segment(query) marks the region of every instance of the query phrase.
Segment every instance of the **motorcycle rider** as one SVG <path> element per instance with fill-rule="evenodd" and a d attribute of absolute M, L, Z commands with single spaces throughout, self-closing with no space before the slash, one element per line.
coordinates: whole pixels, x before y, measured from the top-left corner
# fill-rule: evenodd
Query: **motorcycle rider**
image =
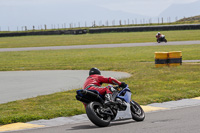
<path fill-rule="evenodd" d="M 83 89 L 92 90 L 94 90 L 98 91 L 101 95 L 105 96 L 105 102 L 104 104 L 108 106 L 113 103 L 112 96 L 112 91 L 110 86 L 102 87 L 100 86 L 104 83 L 109 83 L 115 85 L 119 85 L 121 87 L 126 87 L 127 85 L 123 82 L 121 82 L 116 79 L 111 77 L 107 78 L 101 75 L 101 73 L 99 69 L 97 68 L 91 68 L 89 72 L 89 78 L 88 76 L 83 86 Z"/>
<path fill-rule="evenodd" d="M 159 39 L 162 35 L 159 31 L 156 35 L 156 38 Z"/>
<path fill-rule="evenodd" d="M 159 44 L 161 40 L 162 41 L 164 39 L 165 39 L 165 35 L 164 35 L 159 32 L 156 34 L 157 41 Z M 166 42 L 167 41 L 165 41 L 165 42 Z"/>

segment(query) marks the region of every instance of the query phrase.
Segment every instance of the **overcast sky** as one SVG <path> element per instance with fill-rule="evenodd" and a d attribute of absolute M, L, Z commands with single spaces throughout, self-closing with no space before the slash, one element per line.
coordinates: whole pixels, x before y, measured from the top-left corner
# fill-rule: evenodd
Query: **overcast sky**
<path fill-rule="evenodd" d="M 76 3 L 90 3 L 94 4 L 98 6 L 104 7 L 108 9 L 114 10 L 118 10 L 127 12 L 131 13 L 135 13 L 148 16 L 157 16 L 163 11 L 171 5 L 174 4 L 180 4 L 191 3 L 196 1 L 198 0 L 0 0 L 0 5 L 2 6 L 6 6 L 15 5 L 13 6 L 22 5 L 26 6 L 29 5 L 40 5 L 57 4 L 62 3 L 67 5 L 68 4 L 72 4 L 76 5 Z"/>
<path fill-rule="evenodd" d="M 174 4 L 180 4 L 191 3 L 199 0 L 0 0 L 0 17 L 1 15 L 0 19 L 4 18 L 2 19 L 4 20 L 0 20 L 0 26 L 2 30 L 2 25 L 9 24 L 8 27 L 11 23 L 11 18 L 13 22 L 18 19 L 23 19 L 22 17 L 18 17 L 14 16 L 18 11 L 16 10 L 11 13 L 12 12 L 11 8 L 16 7 L 22 12 L 21 10 L 25 10 L 23 11 L 26 12 L 33 7 L 35 7 L 34 8 L 38 6 L 43 7 L 44 5 L 44 12 L 46 9 L 47 13 L 52 9 L 48 9 L 48 6 L 55 7 L 54 9 L 55 11 L 60 8 L 61 5 L 63 9 L 64 7 L 68 8 L 70 6 L 74 6 L 83 4 L 86 5 L 94 5 L 98 7 L 102 7 L 109 10 L 116 11 L 122 11 L 127 13 L 131 13 L 152 17 L 156 17 L 171 5 Z M 6 17 L 6 14 L 9 14 L 9 17 Z M 34 16 L 34 13 L 29 16 Z M 26 20 L 28 19 L 32 19 L 30 18 L 26 18 Z M 78 8 L 78 6 L 76 10 L 80 9 Z M 30 13 L 32 11 L 29 11 L 29 15 Z M 26 10 L 25 6 L 26 7 L 28 8 Z M 78 11 L 81 12 L 81 11 L 82 10 Z M 28 23 L 28 22 L 29 21 L 25 22 Z M 79 16 L 74 16 L 77 17 Z"/>

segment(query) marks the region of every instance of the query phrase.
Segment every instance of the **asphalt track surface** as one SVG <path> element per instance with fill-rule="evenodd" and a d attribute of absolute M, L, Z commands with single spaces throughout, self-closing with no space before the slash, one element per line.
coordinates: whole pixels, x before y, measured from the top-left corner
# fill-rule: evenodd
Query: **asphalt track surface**
<path fill-rule="evenodd" d="M 41 50 L 51 50 L 68 49 L 80 49 L 97 48 L 105 48 L 122 47 L 127 47 L 144 46 L 152 46 L 173 45 L 185 45 L 200 44 L 200 40 L 196 40 L 198 41 L 178 41 L 163 43 L 150 42 L 144 43 L 130 43 L 114 44 L 106 44 L 90 45 L 82 45 L 66 46 L 57 46 L 41 47 L 33 47 L 17 48 L 0 48 L 0 52 L 17 51 L 24 51 Z"/>
<path fill-rule="evenodd" d="M 127 120 L 123 120 L 119 121 L 111 122 L 110 126 L 102 128 L 97 127 L 88 120 L 83 121 L 79 123 L 71 123 L 58 126 L 45 127 L 33 129 L 22 130 L 11 132 L 16 133 L 95 133 L 128 133 L 199 133 L 200 131 L 199 125 L 200 121 L 199 117 L 200 115 L 200 99 L 197 103 L 195 100 L 196 104 L 193 103 L 195 99 L 191 99 L 193 100 L 188 107 L 184 107 L 176 106 L 178 107 L 173 107 L 170 109 L 163 110 L 152 112 L 146 113 L 146 117 L 144 121 L 142 122 L 137 122 L 131 119 Z M 172 103 L 166 103 L 169 105 L 173 105 L 173 101 Z"/>

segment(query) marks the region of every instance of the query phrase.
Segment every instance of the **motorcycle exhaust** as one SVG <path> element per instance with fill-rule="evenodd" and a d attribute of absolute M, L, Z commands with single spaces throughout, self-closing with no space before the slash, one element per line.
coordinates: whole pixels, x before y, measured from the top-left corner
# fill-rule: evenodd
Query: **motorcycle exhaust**
<path fill-rule="evenodd" d="M 89 103 L 91 101 L 80 96 L 76 95 L 76 99 L 80 101 L 85 103 Z"/>
<path fill-rule="evenodd" d="M 76 93 L 79 95 L 77 96 L 82 97 L 82 99 L 86 100 L 84 101 L 90 101 L 88 102 L 93 101 L 97 101 L 101 103 L 104 103 L 104 100 L 97 94 L 91 91 L 86 90 L 82 90 Z"/>

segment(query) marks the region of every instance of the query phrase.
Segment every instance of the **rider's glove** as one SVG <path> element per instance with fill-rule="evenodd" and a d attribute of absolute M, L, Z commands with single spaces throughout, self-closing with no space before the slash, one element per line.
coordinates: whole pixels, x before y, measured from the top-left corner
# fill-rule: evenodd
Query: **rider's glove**
<path fill-rule="evenodd" d="M 127 85 L 125 82 L 121 82 L 121 85 L 119 87 L 125 88 Z"/>

